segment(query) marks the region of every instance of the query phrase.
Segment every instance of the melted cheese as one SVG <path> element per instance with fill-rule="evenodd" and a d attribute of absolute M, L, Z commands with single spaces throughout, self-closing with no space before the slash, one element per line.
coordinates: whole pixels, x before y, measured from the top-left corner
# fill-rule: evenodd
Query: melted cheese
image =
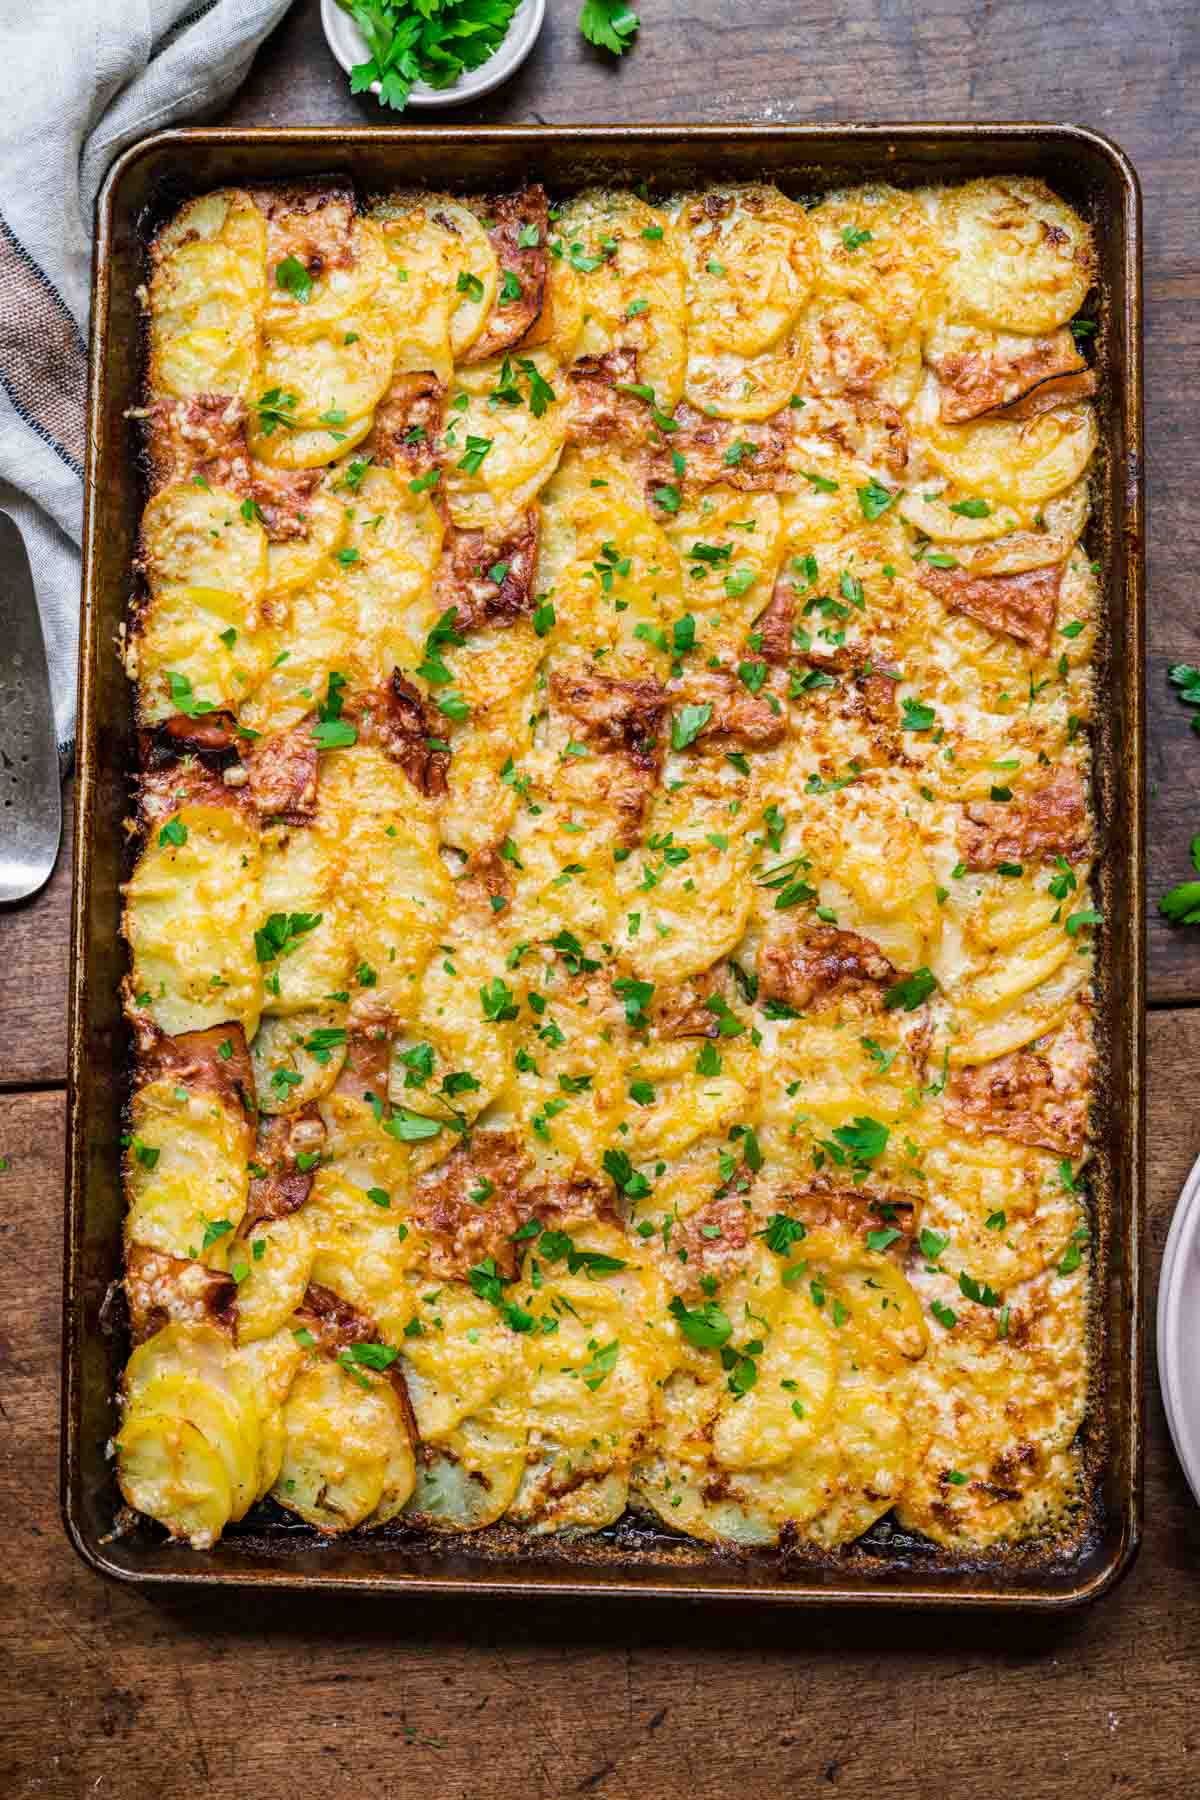
<path fill-rule="evenodd" d="M 942 420 L 937 369 L 948 355 L 1002 353 L 1009 366 L 1082 304 L 1095 267 L 1088 226 L 1037 182 L 997 179 L 948 190 L 855 189 L 804 206 L 769 186 L 726 187 L 657 204 L 623 191 L 586 191 L 554 216 L 542 313 L 510 356 L 468 363 L 500 295 L 501 259 L 479 208 L 440 194 L 395 194 L 361 218 L 337 191 L 271 208 L 234 189 L 189 203 L 157 239 L 150 288 L 150 394 L 231 396 L 246 407 L 250 469 L 302 494 L 285 533 L 240 491 L 179 476 L 147 505 L 141 533 L 146 590 L 128 657 L 144 725 L 219 708 L 258 736 L 356 720 L 321 751 L 312 817 L 259 820 L 247 795 L 184 802 L 149 825 L 127 893 L 131 1005 L 166 1033 L 244 1025 L 263 1119 L 300 1113 L 321 1149 L 296 1210 L 243 1227 L 255 1145 L 235 1102 L 154 1078 L 134 1093 L 126 1167 L 129 1242 L 233 1274 L 232 1323 L 163 1325 L 130 1358 L 116 1455 L 127 1500 L 200 1549 L 265 1493 L 324 1533 L 407 1519 L 449 1533 L 506 1521 L 533 1533 L 599 1530 L 631 1506 L 707 1543 L 848 1545 L 885 1514 L 962 1554 L 1068 1532 L 1082 1495 L 1077 1433 L 1088 1393 L 1086 1158 L 961 1120 L 949 1083 L 1017 1051 L 1035 1060 L 1061 1023 L 1087 1038 L 1091 848 L 976 869 L 963 848 L 968 806 L 1024 808 L 1053 768 L 1086 774 L 1099 584 L 1082 545 L 1098 425 L 1086 400 L 1017 419 Z M 931 569 L 988 579 L 1062 567 L 1049 654 L 944 600 Z M 444 423 L 386 467 L 370 434 L 395 374 L 428 372 L 446 385 Z M 429 710 L 391 750 L 364 718 L 397 670 Z M 612 414 L 573 406 L 572 364 L 613 353 L 629 387 Z M 474 1173 L 430 1214 L 428 1192 L 501 1132 L 513 1191 Z M 350 1338 L 319 1340 L 302 1323 L 310 1286 L 340 1301 Z M 507 582 L 516 541 L 535 561 L 530 585 Z M 308 286 L 277 275 L 289 254 L 310 270 Z M 771 421 L 757 446 L 738 438 L 741 421 Z M 450 753 L 445 789 L 421 758 Z M 403 1371 L 420 1450 L 393 1377 Z"/>

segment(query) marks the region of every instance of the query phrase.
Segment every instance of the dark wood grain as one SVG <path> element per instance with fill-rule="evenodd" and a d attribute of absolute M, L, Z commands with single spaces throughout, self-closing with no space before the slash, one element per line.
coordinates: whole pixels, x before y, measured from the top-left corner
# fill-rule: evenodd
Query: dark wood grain
<path fill-rule="evenodd" d="M 38 896 L 13 910 L 0 912 L 0 1117 L 4 1107 L 3 1089 L 64 1082 L 66 1075 L 67 1041 L 66 1015 L 70 925 L 74 782 L 69 782 L 63 794 L 64 840 L 51 879 Z"/>
<path fill-rule="evenodd" d="M 801 1615 L 547 1604 L 332 1604 L 315 1596 L 269 1600 L 152 1598 L 101 1581 L 74 1557 L 56 1515 L 56 1450 L 62 1094 L 40 1093 L 5 1100 L 2 1148 L 12 1165 L 0 1179 L 0 1612 L 7 1624 L 5 1679 L 0 1683 L 0 1791 L 10 1800 L 79 1800 L 94 1793 L 149 1800 L 283 1800 L 311 1788 L 338 1800 L 417 1795 L 435 1800 L 559 1800 L 576 1794 L 611 1800 L 767 1800 L 830 1793 L 881 1800 L 933 1794 L 1194 1796 L 1200 1644 L 1200 1517 L 1173 1456 L 1151 1370 L 1146 1543 L 1130 1577 L 1091 1611 L 1059 1620 Z M 1195 1150 L 1200 1094 L 1200 1012 L 1159 1013 L 1151 1024 L 1150 1261 L 1156 1270 L 1174 1202 Z"/>

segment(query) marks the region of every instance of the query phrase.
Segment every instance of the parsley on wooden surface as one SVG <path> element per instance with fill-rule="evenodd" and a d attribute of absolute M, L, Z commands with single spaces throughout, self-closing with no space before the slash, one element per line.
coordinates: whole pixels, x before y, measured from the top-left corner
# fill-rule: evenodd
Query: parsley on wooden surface
<path fill-rule="evenodd" d="M 586 41 L 620 56 L 629 48 L 640 27 L 640 17 L 622 0 L 584 0 L 579 19 L 579 28 Z"/>
<path fill-rule="evenodd" d="M 1182 703 L 1198 710 L 1193 711 L 1191 722 L 1192 730 L 1200 734 L 1200 668 L 1187 664 L 1178 664 L 1170 667 L 1168 671 L 1168 679 L 1177 691 L 1178 697 Z"/>
<path fill-rule="evenodd" d="M 1200 880 L 1191 880 L 1180 883 L 1163 895 L 1159 902 L 1159 910 L 1170 922 L 1184 924 L 1200 924 Z M 1200 835 L 1196 835 L 1191 841 L 1191 854 L 1194 868 L 1200 876 Z"/>

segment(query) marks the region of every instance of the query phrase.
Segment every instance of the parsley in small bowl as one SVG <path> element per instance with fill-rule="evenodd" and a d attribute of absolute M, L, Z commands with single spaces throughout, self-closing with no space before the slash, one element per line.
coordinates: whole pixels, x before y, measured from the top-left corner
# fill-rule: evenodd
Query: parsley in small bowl
<path fill-rule="evenodd" d="M 458 104 L 490 92 L 514 72 L 527 57 L 542 27 L 546 0 L 321 0 L 322 26 L 335 57 L 350 76 L 351 92 L 372 92 L 382 106 L 401 111 L 408 107 L 433 107 Z M 626 0 L 583 0 L 578 27 L 589 42 L 618 56 L 631 46 L 641 22 Z"/>
<path fill-rule="evenodd" d="M 532 49 L 544 20 L 545 0 L 321 0 L 322 23 L 333 54 L 350 76 L 351 92 L 374 93 L 381 106 L 401 111 L 408 107 L 435 107 L 461 103 L 491 91 L 516 70 Z"/>

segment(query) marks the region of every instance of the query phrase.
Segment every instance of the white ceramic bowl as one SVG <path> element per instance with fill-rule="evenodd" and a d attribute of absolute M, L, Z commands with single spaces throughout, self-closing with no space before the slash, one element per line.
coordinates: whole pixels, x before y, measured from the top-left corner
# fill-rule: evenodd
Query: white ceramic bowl
<path fill-rule="evenodd" d="M 1200 1504 L 1200 1161 L 1196 1162 L 1183 1189 L 1166 1244 L 1160 1279 L 1157 1314 L 1157 1347 L 1160 1383 L 1169 1427 L 1180 1460 L 1196 1500 Z"/>
<path fill-rule="evenodd" d="M 455 84 L 440 90 L 421 82 L 415 83 L 408 98 L 408 108 L 437 108 L 460 104 L 490 92 L 511 76 L 527 57 L 540 32 L 545 14 L 545 0 L 521 0 L 506 36 L 492 57 L 475 71 L 466 71 Z M 321 0 L 322 26 L 331 51 L 346 73 L 369 58 L 369 48 L 350 15 L 334 0 Z M 393 123 L 404 117 L 381 107 L 380 116 Z M 372 83 L 370 91 L 377 96 L 380 90 L 378 82 Z"/>

